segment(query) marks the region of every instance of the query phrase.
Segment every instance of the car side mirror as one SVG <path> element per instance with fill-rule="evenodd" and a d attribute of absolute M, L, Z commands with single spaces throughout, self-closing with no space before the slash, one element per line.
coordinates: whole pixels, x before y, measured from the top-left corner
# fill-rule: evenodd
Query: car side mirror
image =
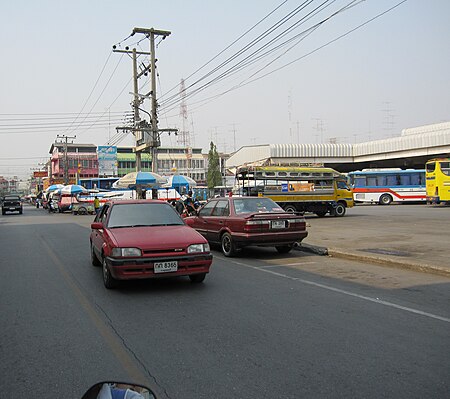
<path fill-rule="evenodd" d="M 101 222 L 95 222 L 91 223 L 91 229 L 96 230 L 103 229 L 104 227 L 103 223 Z"/>

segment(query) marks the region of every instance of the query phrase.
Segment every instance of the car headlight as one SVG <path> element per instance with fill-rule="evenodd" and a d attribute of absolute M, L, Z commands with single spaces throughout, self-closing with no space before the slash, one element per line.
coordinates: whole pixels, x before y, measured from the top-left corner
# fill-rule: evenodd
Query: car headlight
<path fill-rule="evenodd" d="M 141 250 L 138 248 L 113 248 L 111 252 L 111 256 L 114 257 L 138 257 L 142 256 Z"/>
<path fill-rule="evenodd" d="M 190 253 L 197 253 L 208 252 L 210 251 L 210 247 L 208 243 L 204 244 L 195 244 L 191 245 L 187 248 L 187 252 Z"/>

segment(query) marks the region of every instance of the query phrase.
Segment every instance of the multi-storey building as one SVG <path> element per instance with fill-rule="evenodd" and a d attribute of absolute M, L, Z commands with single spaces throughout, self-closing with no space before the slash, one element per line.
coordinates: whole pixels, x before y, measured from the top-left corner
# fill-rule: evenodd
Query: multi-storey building
<path fill-rule="evenodd" d="M 61 181 L 66 178 L 70 181 L 74 181 L 77 177 L 81 178 L 98 177 L 98 165 L 97 146 L 92 144 L 54 143 L 51 147 L 49 152 L 51 155 L 50 179 L 54 181 Z"/>

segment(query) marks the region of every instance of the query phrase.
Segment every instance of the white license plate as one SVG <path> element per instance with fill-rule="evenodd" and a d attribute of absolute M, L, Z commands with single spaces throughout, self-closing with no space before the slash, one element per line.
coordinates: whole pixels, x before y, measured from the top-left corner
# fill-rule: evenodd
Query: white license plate
<path fill-rule="evenodd" d="M 16 208 L 12 207 L 8 209 L 12 211 L 16 210 Z"/>
<path fill-rule="evenodd" d="M 275 220 L 277 221 L 272 221 L 271 226 L 272 229 L 281 229 L 285 228 L 285 221 L 283 220 Z"/>
<path fill-rule="evenodd" d="M 154 263 L 154 273 L 176 272 L 178 268 L 178 262 L 176 261 L 171 261 L 167 262 L 160 262 Z"/>

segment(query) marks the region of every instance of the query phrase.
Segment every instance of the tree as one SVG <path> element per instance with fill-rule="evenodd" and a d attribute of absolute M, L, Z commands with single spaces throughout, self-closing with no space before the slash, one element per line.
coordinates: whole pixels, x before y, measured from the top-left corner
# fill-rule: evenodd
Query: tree
<path fill-rule="evenodd" d="M 220 162 L 219 155 L 215 145 L 212 141 L 210 144 L 210 149 L 208 155 L 208 161 L 207 182 L 207 186 L 211 191 L 215 186 L 222 185 L 222 179 L 220 167 Z"/>

